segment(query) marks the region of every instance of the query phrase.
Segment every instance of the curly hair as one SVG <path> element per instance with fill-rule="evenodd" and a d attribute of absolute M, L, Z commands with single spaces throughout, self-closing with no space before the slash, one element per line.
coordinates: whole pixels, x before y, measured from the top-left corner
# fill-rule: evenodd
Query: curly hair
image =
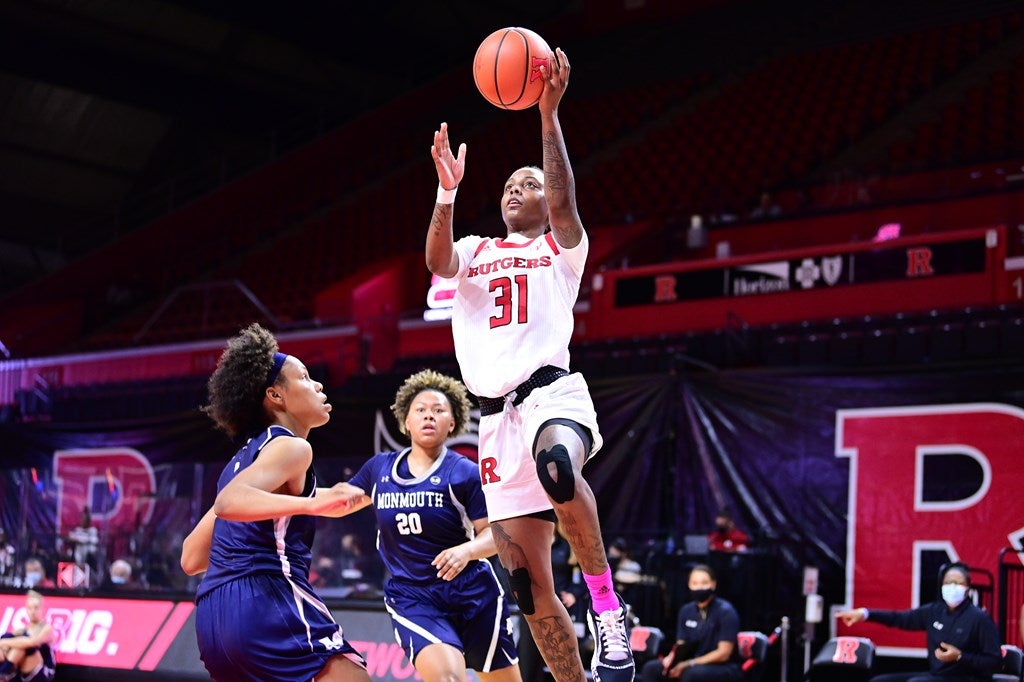
<path fill-rule="evenodd" d="M 216 424 L 232 438 L 254 434 L 267 426 L 269 419 L 263 404 L 267 379 L 274 364 L 274 355 L 278 350 L 278 344 L 274 336 L 259 324 L 253 323 L 229 340 L 207 385 L 209 404 L 202 409 Z M 280 375 L 275 383 L 281 383 L 285 380 Z"/>
<path fill-rule="evenodd" d="M 405 420 L 413 400 L 419 393 L 428 390 L 438 391 L 446 397 L 451 407 L 454 420 L 454 428 L 450 436 L 456 436 L 464 432 L 468 423 L 471 404 L 465 387 L 461 381 L 433 370 L 426 369 L 412 375 L 405 380 L 396 393 L 395 401 L 391 409 L 403 434 L 408 435 L 405 425 Z"/>

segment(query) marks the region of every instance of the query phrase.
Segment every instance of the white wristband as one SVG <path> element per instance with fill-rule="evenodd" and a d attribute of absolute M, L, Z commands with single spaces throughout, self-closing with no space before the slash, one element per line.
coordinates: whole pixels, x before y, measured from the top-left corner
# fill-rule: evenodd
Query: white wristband
<path fill-rule="evenodd" d="M 437 193 L 436 204 L 453 204 L 457 192 L 458 186 L 451 189 L 445 189 L 439 182 Z"/>

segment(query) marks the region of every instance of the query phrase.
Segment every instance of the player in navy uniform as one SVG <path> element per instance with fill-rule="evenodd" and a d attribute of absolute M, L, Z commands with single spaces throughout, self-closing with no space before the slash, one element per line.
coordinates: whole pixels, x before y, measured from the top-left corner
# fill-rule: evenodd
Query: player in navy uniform
<path fill-rule="evenodd" d="M 453 153 L 445 122 L 435 133 L 431 153 L 440 184 L 425 242 L 425 262 L 432 274 L 457 281 L 452 313 L 453 341 L 463 380 L 480 402 L 479 469 L 501 564 L 509 573 L 509 585 L 556 682 L 583 682 L 585 675 L 573 623 L 554 589 L 550 552 L 556 516 L 564 528 L 591 598 L 586 618 L 595 644 L 591 667 L 595 682 L 634 682 L 635 670 L 626 624 L 626 605 L 614 590 L 593 491 L 582 474 L 583 465 L 600 450 L 603 441 L 586 381 L 579 372 L 570 372 L 569 344 L 574 328 L 574 312 L 590 244 L 577 209 L 574 179 L 557 111 L 568 84 L 570 65 L 565 52 L 557 48 L 540 67 L 545 86 L 539 104 L 544 169 L 526 165 L 513 172 L 505 182 L 500 207 L 508 234 L 501 239 L 467 235 L 455 242 L 453 231 L 454 199 L 465 172 L 466 144 Z"/>
<path fill-rule="evenodd" d="M 25 627 L 4 635 L 0 642 L 0 681 L 19 680 L 23 682 L 46 682 L 54 679 L 56 664 L 50 644 L 53 638 L 53 629 L 43 616 L 43 595 L 35 590 L 28 590 L 26 597 L 26 611 L 28 622 Z"/>
<path fill-rule="evenodd" d="M 342 680 L 346 682 L 370 682 L 363 659 L 346 640 L 325 604 L 315 594 L 308 579 L 316 516 L 338 516 L 356 501 L 340 488 L 318 488 L 312 468 L 312 450 L 306 438 L 311 429 L 327 423 L 331 407 L 320 385 L 297 358 L 280 353 L 274 336 L 255 323 L 230 340 L 208 384 L 210 403 L 204 410 L 229 436 L 247 439 L 222 472 L 213 508 L 204 516 L 183 543 L 181 566 L 190 575 L 206 571 L 196 596 L 196 631 L 201 657 L 211 677 L 219 682 L 239 680 Z"/>
<path fill-rule="evenodd" d="M 487 557 L 496 553 L 476 463 L 445 447 L 446 440 L 463 432 L 469 420 L 470 403 L 464 386 L 458 380 L 428 369 L 410 376 L 399 388 L 392 409 L 402 432 L 410 437 L 412 446 L 400 452 L 386 452 L 370 458 L 350 480 L 353 497 L 369 490 L 369 496 L 358 508 L 373 503 L 378 526 L 378 548 L 391 575 L 385 587 L 385 606 L 391 616 L 397 640 L 425 682 L 465 680 L 467 667 L 477 671 L 480 678 L 489 682 L 521 682 L 507 601 Z"/>

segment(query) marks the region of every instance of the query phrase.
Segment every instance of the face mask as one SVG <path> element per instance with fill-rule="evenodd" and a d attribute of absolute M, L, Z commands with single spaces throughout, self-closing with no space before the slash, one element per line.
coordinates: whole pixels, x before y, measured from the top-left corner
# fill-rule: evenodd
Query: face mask
<path fill-rule="evenodd" d="M 718 524 L 716 527 L 718 532 L 723 533 L 727 532 L 729 530 L 729 526 L 726 524 Z"/>
<path fill-rule="evenodd" d="M 943 584 L 941 588 L 942 596 L 945 603 L 951 607 L 955 607 L 961 604 L 964 600 L 968 589 L 965 585 L 953 584 Z"/>
<path fill-rule="evenodd" d="M 124 584 L 126 583 L 126 579 L 124 577 L 120 576 L 111 576 L 111 582 L 114 584 Z"/>
<path fill-rule="evenodd" d="M 36 571 L 30 571 L 25 574 L 25 581 L 28 586 L 31 587 L 37 584 L 40 580 L 42 576 L 40 572 Z"/>
<path fill-rule="evenodd" d="M 714 589 L 708 588 L 703 589 L 691 590 L 691 595 L 694 600 L 699 603 L 702 603 L 708 600 L 714 593 Z"/>

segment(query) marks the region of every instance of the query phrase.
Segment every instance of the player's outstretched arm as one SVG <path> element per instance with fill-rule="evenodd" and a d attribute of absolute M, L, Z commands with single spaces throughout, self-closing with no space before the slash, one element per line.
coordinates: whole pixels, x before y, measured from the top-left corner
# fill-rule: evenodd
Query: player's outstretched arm
<path fill-rule="evenodd" d="M 247 522 L 267 520 L 294 515 L 331 516 L 349 507 L 353 497 L 345 491 L 329 488 L 321 489 L 322 493 L 309 497 L 302 494 L 306 481 L 306 474 L 312 462 L 312 447 L 304 438 L 276 438 L 267 445 L 253 463 L 239 472 L 218 494 L 214 503 L 214 510 L 217 516 L 225 520 Z"/>
<path fill-rule="evenodd" d="M 317 488 L 317 497 L 322 496 L 339 494 L 349 499 L 348 505 L 321 515 L 328 517 L 339 518 L 360 510 L 372 504 L 372 499 L 366 495 L 364 490 L 347 482 L 340 482 L 329 488 Z"/>
<path fill-rule="evenodd" d="M 464 174 L 465 166 L 466 144 L 462 143 L 459 147 L 457 155 L 452 152 L 448 136 L 447 123 L 442 122 L 438 130 L 434 132 L 434 141 L 431 147 L 431 155 L 438 175 L 439 183 L 437 198 L 426 238 L 426 266 L 432 273 L 442 277 L 452 277 L 458 272 L 459 262 L 454 246 L 453 225 L 453 215 L 455 194 Z"/>
<path fill-rule="evenodd" d="M 549 59 L 550 68 L 541 65 L 545 80 L 545 87 L 538 104 L 541 116 L 545 191 L 549 211 L 550 225 L 557 242 L 567 248 L 572 248 L 579 244 L 583 235 L 583 226 L 577 210 L 575 181 L 558 116 L 558 106 L 568 84 L 570 67 L 567 55 L 558 47 Z"/>

